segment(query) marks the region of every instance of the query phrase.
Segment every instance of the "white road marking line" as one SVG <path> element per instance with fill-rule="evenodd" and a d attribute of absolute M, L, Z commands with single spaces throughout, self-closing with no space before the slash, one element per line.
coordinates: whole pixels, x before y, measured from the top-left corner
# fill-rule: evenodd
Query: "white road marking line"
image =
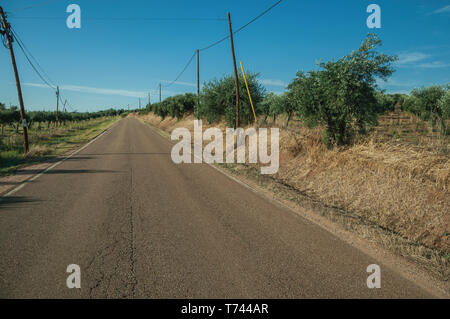
<path fill-rule="evenodd" d="M 113 128 L 118 122 L 103 132 L 79 149 L 75 151 L 63 159 L 47 168 L 41 172 L 37 174 L 31 178 L 25 181 L 20 185 L 10 191 L 4 195 L 0 197 L 0 202 L 5 198 L 10 196 L 14 194 L 20 190 L 24 187 L 29 183 L 35 180 L 52 169 L 69 159 L 83 150 L 87 147 L 105 134 Z"/>

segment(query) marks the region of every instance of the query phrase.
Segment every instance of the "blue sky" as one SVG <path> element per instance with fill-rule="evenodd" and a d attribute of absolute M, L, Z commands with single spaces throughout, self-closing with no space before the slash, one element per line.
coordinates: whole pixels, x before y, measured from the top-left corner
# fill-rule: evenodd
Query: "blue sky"
<path fill-rule="evenodd" d="M 139 96 L 146 104 L 148 91 L 153 101 L 159 99 L 157 91 L 158 82 L 163 84 L 163 96 L 195 91 L 196 74 L 194 61 L 175 85 L 164 87 L 177 76 L 195 50 L 206 46 L 228 34 L 226 14 L 230 10 L 234 29 L 240 27 L 271 5 L 275 0 L 231 0 L 223 1 L 201 0 L 167 0 L 163 1 L 135 0 L 122 1 L 94 0 L 0 0 L 0 5 L 7 11 L 13 28 L 55 84 L 60 85 L 62 94 L 77 111 L 94 111 L 111 107 L 137 107 Z M 326 0 L 314 1 L 284 0 L 279 6 L 235 36 L 236 54 L 247 70 L 259 72 L 261 81 L 269 91 L 280 93 L 295 76 L 297 70 L 312 70 L 319 59 L 325 61 L 339 58 L 357 48 L 368 32 L 376 32 L 383 41 L 382 52 L 399 55 L 396 71 L 388 83 L 379 84 L 389 92 L 407 92 L 417 86 L 450 83 L 450 0 L 348 0 L 344 1 Z M 19 48 L 15 46 L 26 110 L 55 109 L 55 92 L 45 86 L 29 65 Z M 232 73 L 233 69 L 229 40 L 205 52 L 200 55 L 201 82 Z M 17 94 L 8 50 L 0 45 L 0 102 L 17 105 Z M 81 8 L 82 29 L 68 29 L 66 25 L 66 6 L 76 2 Z M 374 2 L 381 7 L 382 29 L 368 29 L 366 7 Z"/>

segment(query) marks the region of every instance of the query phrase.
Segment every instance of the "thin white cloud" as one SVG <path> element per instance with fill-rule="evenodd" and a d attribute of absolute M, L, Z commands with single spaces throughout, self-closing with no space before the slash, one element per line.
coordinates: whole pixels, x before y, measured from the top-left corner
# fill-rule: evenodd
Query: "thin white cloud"
<path fill-rule="evenodd" d="M 432 69 L 437 68 L 446 68 L 450 67 L 450 64 L 441 62 L 442 61 L 435 61 L 427 63 L 422 63 L 418 65 L 417 66 L 417 67 L 422 68 Z"/>
<path fill-rule="evenodd" d="M 178 81 L 173 84 L 175 85 L 182 85 L 186 86 L 197 87 L 197 84 L 196 83 L 186 82 L 180 82 Z M 162 80 L 161 81 L 161 82 L 166 83 L 171 83 L 174 81 Z"/>
<path fill-rule="evenodd" d="M 410 52 L 408 53 L 402 53 L 398 55 L 399 59 L 397 63 L 397 64 L 401 65 L 410 64 L 412 63 L 421 61 L 430 57 L 430 55 L 419 52 Z"/>
<path fill-rule="evenodd" d="M 403 53 L 399 54 L 399 60 L 397 63 L 398 67 L 411 67 L 416 68 L 429 69 L 446 68 L 450 66 L 450 64 L 439 61 L 423 61 L 432 57 L 431 55 L 419 52 L 410 52 L 408 53 Z"/>
<path fill-rule="evenodd" d="M 109 95 L 117 95 L 131 97 L 141 98 L 146 97 L 148 93 L 147 92 L 137 91 L 122 90 L 114 89 L 110 89 L 90 87 L 73 85 L 64 85 L 60 86 L 61 91 L 62 90 L 74 91 L 78 92 L 98 94 Z"/>
<path fill-rule="evenodd" d="M 410 94 L 410 90 L 388 90 L 390 89 L 386 90 L 386 93 L 391 94 L 404 94 L 408 95 Z"/>
<path fill-rule="evenodd" d="M 49 88 L 47 85 L 35 83 L 22 82 L 21 85 L 29 86 L 33 87 L 46 88 L 50 89 Z M 10 84 L 15 84 L 12 82 L 10 82 Z"/>
<path fill-rule="evenodd" d="M 116 95 L 129 97 L 140 98 L 146 98 L 149 92 L 152 94 L 159 94 L 159 91 L 154 90 L 146 91 L 135 91 L 115 89 L 111 89 L 91 87 L 74 85 L 59 85 L 61 90 L 71 91 L 85 93 L 97 94 L 106 95 Z M 27 86 L 43 88 L 50 88 L 43 84 L 38 83 L 34 83 L 24 82 L 23 85 Z M 180 92 L 178 92 L 163 90 L 164 96 L 170 95 L 183 94 Z"/>
<path fill-rule="evenodd" d="M 443 7 L 439 9 L 438 9 L 433 12 L 435 14 L 445 13 L 450 12 L 450 5 L 448 5 Z"/>
<path fill-rule="evenodd" d="M 381 79 L 377 79 L 377 85 L 384 88 L 389 87 L 408 88 L 410 88 L 418 85 L 418 83 L 416 82 L 400 80 L 395 78 L 391 78 L 386 81 L 385 81 Z"/>
<path fill-rule="evenodd" d="M 264 85 L 271 86 L 286 87 L 287 85 L 286 83 L 280 80 L 268 79 L 262 79 L 261 78 L 260 83 Z"/>

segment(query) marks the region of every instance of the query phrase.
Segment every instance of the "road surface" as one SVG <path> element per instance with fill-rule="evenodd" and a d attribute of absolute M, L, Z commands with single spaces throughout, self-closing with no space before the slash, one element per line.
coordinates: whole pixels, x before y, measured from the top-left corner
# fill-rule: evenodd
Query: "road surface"
<path fill-rule="evenodd" d="M 10 197 L 3 198 L 0 204 L 0 298 L 329 298 L 401 298 L 405 297 L 420 298 L 432 296 L 397 273 L 313 223 L 265 199 L 206 164 L 174 164 L 170 158 L 171 142 L 133 117 L 122 120 L 106 133 L 76 155 L 31 182 Z M 380 264 L 382 289 L 368 289 L 366 267 L 371 264 Z M 68 289 L 66 267 L 75 263 L 81 267 L 81 289 Z"/>

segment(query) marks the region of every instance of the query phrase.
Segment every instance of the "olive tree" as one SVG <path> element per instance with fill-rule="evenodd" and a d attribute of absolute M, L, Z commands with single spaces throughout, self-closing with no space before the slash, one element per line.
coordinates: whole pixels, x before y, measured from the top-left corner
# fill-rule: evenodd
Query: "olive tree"
<path fill-rule="evenodd" d="M 224 115 L 228 126 L 234 126 L 236 114 L 236 100 L 235 81 L 234 76 L 230 75 L 224 77 L 219 80 L 215 79 L 204 84 L 201 96 L 201 102 L 197 112 L 199 116 L 207 119 L 208 122 L 218 121 Z M 240 111 L 239 115 L 241 123 L 246 124 L 253 122 L 254 118 L 252 109 L 243 77 L 240 74 L 239 79 L 240 103 Z M 265 90 L 257 79 L 259 75 L 248 71 L 246 75 L 248 85 L 252 100 L 255 108 L 255 112 L 260 112 L 261 108 L 259 104 L 262 102 L 266 94 Z"/>
<path fill-rule="evenodd" d="M 263 123 L 267 123 L 267 117 L 273 117 L 273 122 L 275 122 L 277 117 L 281 114 L 283 113 L 285 108 L 283 104 L 284 100 L 283 96 L 270 92 L 271 93 L 268 93 L 265 99 L 261 102 L 259 106 L 258 113 L 264 115 Z"/>
<path fill-rule="evenodd" d="M 449 131 L 446 125 L 446 121 L 450 118 L 450 91 L 447 85 L 447 90 L 446 92 L 441 98 L 438 102 L 438 108 L 441 115 L 441 133 L 444 135 L 448 135 Z"/>
<path fill-rule="evenodd" d="M 308 124 L 315 125 L 320 122 L 325 125 L 324 141 L 328 147 L 349 144 L 356 130 L 363 133 L 367 124 L 375 124 L 378 112 L 378 102 L 376 98 L 376 78 L 386 80 L 393 72 L 392 63 L 397 60 L 396 56 L 386 55 L 377 51 L 377 47 L 381 45 L 381 40 L 374 34 L 369 34 L 363 42 L 359 49 L 338 60 L 319 64 L 320 69 L 306 73 L 302 72 L 297 73 L 297 77 L 288 87 L 298 113 Z"/>
<path fill-rule="evenodd" d="M 448 97 L 445 97 L 449 90 L 449 85 L 445 86 L 432 85 L 432 86 L 413 89 L 411 92 L 411 96 L 405 101 L 405 106 L 407 110 L 419 116 L 423 120 L 431 122 L 434 127 L 439 122 L 442 135 L 446 133 L 446 124 L 445 122 L 448 117 L 447 114 Z"/>

